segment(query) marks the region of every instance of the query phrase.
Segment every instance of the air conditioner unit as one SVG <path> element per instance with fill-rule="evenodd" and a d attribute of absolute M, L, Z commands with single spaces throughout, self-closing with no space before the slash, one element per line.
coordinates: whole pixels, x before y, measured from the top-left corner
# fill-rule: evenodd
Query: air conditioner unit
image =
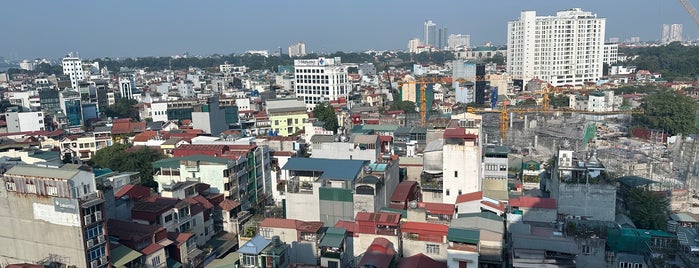
<path fill-rule="evenodd" d="M 84 221 L 85 225 L 91 224 L 92 223 L 92 219 L 91 215 L 85 215 L 84 217 Z"/>
<path fill-rule="evenodd" d="M 101 221 L 102 219 L 102 213 L 101 211 L 97 211 L 94 213 L 95 217 L 95 221 Z"/>
<path fill-rule="evenodd" d="M 99 235 L 97 238 L 98 243 L 104 243 L 105 241 L 105 236 L 103 235 Z"/>
<path fill-rule="evenodd" d="M 99 267 L 99 265 L 98 260 L 94 260 L 92 261 L 91 262 L 91 268 L 95 268 Z"/>
<path fill-rule="evenodd" d="M 93 239 L 89 239 L 88 241 L 87 239 L 87 248 L 92 248 L 94 245 L 94 241 Z"/>
<path fill-rule="evenodd" d="M 101 264 L 108 264 L 108 258 L 105 254 L 105 256 L 101 256 L 100 259 Z"/>

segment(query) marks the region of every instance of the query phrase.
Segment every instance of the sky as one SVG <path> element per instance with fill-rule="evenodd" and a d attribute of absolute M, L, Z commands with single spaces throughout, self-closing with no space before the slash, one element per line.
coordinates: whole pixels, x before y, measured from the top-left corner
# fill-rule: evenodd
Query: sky
<path fill-rule="evenodd" d="M 153 0 L 89 1 L 84 0 L 54 1 L 22 0 L 3 3 L 0 18 L 0 56 L 13 60 L 40 58 L 58 59 L 71 52 L 78 52 L 81 58 L 113 57 L 172 56 L 188 51 L 190 55 L 202 55 L 240 53 L 250 50 L 277 50 L 279 46 L 286 54 L 288 46 L 298 41 L 306 43 L 307 52 L 321 52 L 407 49 L 408 40 L 415 37 L 422 38 L 422 26 L 425 20 L 432 20 L 438 27 L 446 26 L 449 34 L 470 34 L 472 46 L 485 43 L 506 44 L 507 22 L 518 18 L 522 10 L 536 10 L 538 15 L 555 15 L 556 11 L 578 7 L 606 18 L 606 36 L 624 39 L 637 35 L 642 40 L 656 40 L 660 38 L 662 24 L 684 23 L 683 35 L 695 39 L 699 36 L 699 26 L 693 23 L 689 15 L 677 0 L 492 0 L 486 1 L 460 0 L 361 0 L 345 1 L 323 0 L 248 0 L 212 1 Z M 699 0 L 690 0 L 698 8 Z"/>

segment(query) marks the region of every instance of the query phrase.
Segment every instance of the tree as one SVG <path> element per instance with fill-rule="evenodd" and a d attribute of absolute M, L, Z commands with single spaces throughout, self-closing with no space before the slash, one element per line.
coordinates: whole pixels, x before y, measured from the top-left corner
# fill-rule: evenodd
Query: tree
<path fill-rule="evenodd" d="M 126 150 L 130 147 L 127 145 L 118 143 L 97 151 L 91 160 L 95 167 L 108 168 L 117 171 L 138 171 L 141 179 L 141 185 L 149 187 L 157 187 L 157 183 L 153 179 L 153 174 L 152 163 L 165 157 L 157 151 L 154 150 L 147 147 L 142 147 L 130 153 Z"/>
<path fill-rule="evenodd" d="M 570 100 L 568 96 L 564 95 L 559 95 L 551 98 L 550 103 L 551 106 L 556 107 L 569 107 L 570 103 Z"/>
<path fill-rule="evenodd" d="M 337 116 L 333 107 L 327 106 L 323 103 L 318 103 L 312 112 L 314 118 L 316 118 L 320 121 L 324 122 L 324 127 L 326 130 L 330 130 L 336 133 L 339 126 Z"/>
<path fill-rule="evenodd" d="M 665 131 L 672 135 L 681 134 L 690 134 L 696 132 L 696 117 L 697 103 L 690 97 L 671 91 L 663 90 L 646 97 L 640 107 L 643 111 L 643 114 L 638 114 L 634 115 L 634 119 L 637 125 L 643 126 L 648 129 L 656 129 Z"/>
<path fill-rule="evenodd" d="M 415 102 L 409 101 L 401 101 L 394 98 L 394 102 L 391 105 L 391 110 L 402 110 L 407 114 L 412 113 L 416 113 L 416 106 Z"/>
<path fill-rule="evenodd" d="M 131 118 L 135 120 L 139 119 L 138 109 L 133 106 L 139 103 L 135 100 L 126 98 L 121 98 L 116 101 L 116 103 L 108 106 L 105 112 L 105 115 L 115 118 Z"/>
<path fill-rule="evenodd" d="M 666 228 L 668 201 L 656 196 L 650 191 L 640 188 L 631 188 L 628 194 L 627 206 L 629 209 L 629 217 L 639 229 L 652 229 L 654 230 Z"/>

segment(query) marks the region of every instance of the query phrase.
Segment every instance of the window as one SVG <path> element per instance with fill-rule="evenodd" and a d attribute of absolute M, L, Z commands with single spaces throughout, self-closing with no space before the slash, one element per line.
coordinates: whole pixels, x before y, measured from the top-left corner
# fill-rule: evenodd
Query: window
<path fill-rule="evenodd" d="M 157 256 L 152 259 L 151 258 L 151 263 L 153 267 L 155 267 L 159 265 L 160 263 L 160 256 Z"/>
<path fill-rule="evenodd" d="M 450 194 L 450 190 L 448 189 L 446 189 L 446 195 L 449 196 Z"/>
<path fill-rule="evenodd" d="M 8 191 L 16 191 L 16 186 L 14 182 L 6 182 L 6 187 Z"/>
<path fill-rule="evenodd" d="M 172 221 L 173 217 L 173 215 L 171 214 L 167 215 L 164 218 L 165 223 L 167 223 L 171 221 Z"/>
<path fill-rule="evenodd" d="M 339 268 L 339 266 L 337 262 L 333 261 L 328 261 L 328 268 Z"/>
<path fill-rule="evenodd" d="M 252 255 L 244 254 L 243 262 L 243 266 L 246 267 L 251 267 L 256 265 L 256 257 L 258 256 Z"/>
<path fill-rule="evenodd" d="M 27 192 L 28 193 L 36 193 L 36 185 L 32 184 L 26 184 Z"/>
<path fill-rule="evenodd" d="M 439 254 L 440 252 L 440 250 L 439 245 L 431 244 L 426 244 L 426 250 L 427 254 Z"/>
<path fill-rule="evenodd" d="M 58 191 L 56 186 L 47 186 L 46 189 L 48 195 L 56 196 L 58 195 Z"/>
<path fill-rule="evenodd" d="M 458 178 L 458 171 L 454 171 L 454 177 L 457 178 Z"/>
<path fill-rule="evenodd" d="M 266 238 L 271 238 L 273 234 L 272 235 L 272 230 L 269 228 L 260 228 L 260 235 Z"/>
<path fill-rule="evenodd" d="M 588 255 L 590 254 L 591 250 L 590 251 L 590 246 L 588 245 L 582 245 L 582 249 L 581 250 L 583 254 Z"/>

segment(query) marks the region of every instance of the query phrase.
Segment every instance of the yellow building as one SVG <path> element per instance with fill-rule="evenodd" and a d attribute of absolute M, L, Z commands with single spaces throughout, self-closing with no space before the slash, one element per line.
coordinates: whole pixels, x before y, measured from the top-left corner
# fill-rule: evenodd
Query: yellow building
<path fill-rule="evenodd" d="M 271 124 L 271 128 L 277 136 L 289 136 L 304 128 L 304 120 L 308 119 L 308 115 L 305 102 L 295 99 L 283 99 L 279 100 L 268 100 L 266 103 L 266 108 L 268 117 Z"/>

